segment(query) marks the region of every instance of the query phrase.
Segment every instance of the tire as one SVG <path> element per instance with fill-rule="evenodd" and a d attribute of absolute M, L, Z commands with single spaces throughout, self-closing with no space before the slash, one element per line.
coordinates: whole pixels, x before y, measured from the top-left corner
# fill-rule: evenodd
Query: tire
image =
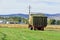
<path fill-rule="evenodd" d="M 31 27 L 28 29 L 33 30 L 33 28 Z"/>
<path fill-rule="evenodd" d="M 32 25 L 29 25 L 29 29 L 32 30 L 33 30 L 33 29 Z"/>
<path fill-rule="evenodd" d="M 44 31 L 44 27 L 42 27 L 41 30 Z"/>

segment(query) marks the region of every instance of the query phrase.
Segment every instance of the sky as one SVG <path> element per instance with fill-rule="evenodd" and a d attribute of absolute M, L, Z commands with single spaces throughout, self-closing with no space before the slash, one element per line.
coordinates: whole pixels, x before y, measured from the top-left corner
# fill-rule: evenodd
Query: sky
<path fill-rule="evenodd" d="M 53 14 L 60 13 L 60 0 L 0 0 L 0 14 L 4 15 L 7 14 L 14 14 L 21 13 L 28 14 L 28 13 L 29 8 L 28 10 L 30 4 L 31 8 L 31 12 L 35 12 L 44 13 Z"/>

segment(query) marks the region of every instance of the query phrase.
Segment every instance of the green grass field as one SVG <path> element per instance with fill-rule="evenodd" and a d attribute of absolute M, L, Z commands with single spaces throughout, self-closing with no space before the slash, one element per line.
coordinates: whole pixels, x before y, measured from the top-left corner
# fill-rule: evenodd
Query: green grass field
<path fill-rule="evenodd" d="M 21 28 L 0 28 L 0 40 L 60 40 L 60 31 L 50 30 L 41 31 L 35 30 L 37 31 L 27 29 Z"/>

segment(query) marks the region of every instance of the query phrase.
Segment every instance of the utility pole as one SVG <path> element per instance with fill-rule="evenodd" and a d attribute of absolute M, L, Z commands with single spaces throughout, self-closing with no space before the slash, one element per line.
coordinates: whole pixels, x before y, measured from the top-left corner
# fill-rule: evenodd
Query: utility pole
<path fill-rule="evenodd" d="M 31 6 L 29 4 L 29 18 L 31 14 Z"/>
<path fill-rule="evenodd" d="M 31 10 L 31 6 L 29 4 L 29 22 L 30 22 Z"/>

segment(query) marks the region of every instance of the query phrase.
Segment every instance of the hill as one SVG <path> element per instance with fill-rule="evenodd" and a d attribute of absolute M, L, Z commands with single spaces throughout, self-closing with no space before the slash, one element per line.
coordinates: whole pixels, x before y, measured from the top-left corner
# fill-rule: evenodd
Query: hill
<path fill-rule="evenodd" d="M 44 14 L 50 19 L 60 20 L 60 14 Z"/>
<path fill-rule="evenodd" d="M 11 14 L 7 15 L 0 15 L 2 17 L 15 17 L 15 16 L 24 18 L 28 18 L 28 14 Z"/>
<path fill-rule="evenodd" d="M 25 18 L 29 18 L 29 15 L 28 14 L 24 14 L 20 13 L 21 14 L 14 14 L 4 15 L 0 15 L 0 16 L 5 17 L 11 17 L 15 16 Z M 60 14 L 45 14 L 49 19 L 53 19 L 60 20 Z"/>

